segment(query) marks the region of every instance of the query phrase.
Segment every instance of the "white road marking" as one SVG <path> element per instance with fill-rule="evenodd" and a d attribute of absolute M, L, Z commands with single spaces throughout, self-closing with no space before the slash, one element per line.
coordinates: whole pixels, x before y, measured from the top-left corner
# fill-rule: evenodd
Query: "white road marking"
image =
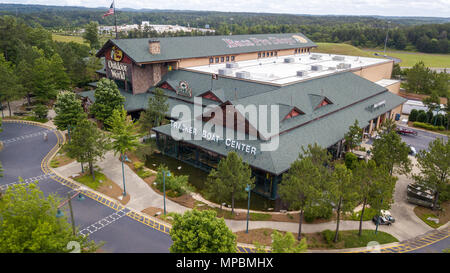
<path fill-rule="evenodd" d="M 83 235 L 84 236 L 86 236 L 93 233 L 98 231 L 111 224 L 121 218 L 125 216 L 129 211 L 128 209 L 124 209 L 119 211 L 118 211 L 108 216 L 103 218 L 91 225 L 79 231 L 79 233 Z"/>
<path fill-rule="evenodd" d="M 2 185 L 0 185 L 0 190 L 5 190 L 9 187 L 13 185 L 26 184 L 24 185 L 31 183 L 31 182 L 40 181 L 54 176 L 54 174 L 52 173 L 48 173 L 39 176 L 27 178 L 22 180 L 23 181 L 17 181 L 10 183 Z"/>
<path fill-rule="evenodd" d="M 5 145 L 22 140 L 30 138 L 39 136 L 45 134 L 43 133 L 47 133 L 47 134 L 53 131 L 54 130 L 44 130 L 42 131 L 41 131 L 25 135 L 20 136 L 5 140 L 1 140 L 3 143 Z"/>

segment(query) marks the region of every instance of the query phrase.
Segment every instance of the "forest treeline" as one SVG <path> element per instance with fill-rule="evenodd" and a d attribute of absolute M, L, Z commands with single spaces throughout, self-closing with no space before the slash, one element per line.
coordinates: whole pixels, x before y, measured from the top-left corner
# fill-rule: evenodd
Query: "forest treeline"
<path fill-rule="evenodd" d="M 349 43 L 355 46 L 368 48 L 383 47 L 385 42 L 386 34 L 389 29 L 388 47 L 400 50 L 416 50 L 429 53 L 450 53 L 450 25 L 449 18 L 402 18 L 347 16 L 317 16 L 307 15 L 252 13 L 221 12 L 205 11 L 166 11 L 162 10 L 130 11 L 119 10 L 117 14 L 117 24 L 139 24 L 143 21 L 148 21 L 152 24 L 161 24 L 180 25 L 203 28 L 207 25 L 216 31 L 214 35 L 302 32 L 315 42 Z M 83 27 L 91 21 L 95 21 L 102 25 L 114 25 L 114 16 L 102 17 L 107 9 L 94 9 L 74 7 L 56 7 L 25 5 L 10 5 L 2 4 L 0 8 L 0 15 L 5 14 L 13 15 L 23 19 L 26 24 L 34 26 L 40 25 L 47 29 L 58 30 L 72 30 Z M 162 36 L 149 29 L 142 29 L 132 31 L 120 37 L 129 38 Z M 188 35 L 205 35 L 199 32 L 186 33 L 181 32 L 177 33 L 165 33 L 161 35 L 179 36 Z"/>

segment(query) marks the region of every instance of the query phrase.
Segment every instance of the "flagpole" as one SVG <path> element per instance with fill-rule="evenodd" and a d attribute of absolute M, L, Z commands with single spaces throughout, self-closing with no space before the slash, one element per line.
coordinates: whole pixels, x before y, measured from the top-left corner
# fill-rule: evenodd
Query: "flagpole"
<path fill-rule="evenodd" d="M 115 25 L 116 39 L 118 39 L 117 28 L 116 15 L 115 4 L 114 0 L 113 1 L 114 15 L 114 19 L 115 17 L 114 21 Z"/>

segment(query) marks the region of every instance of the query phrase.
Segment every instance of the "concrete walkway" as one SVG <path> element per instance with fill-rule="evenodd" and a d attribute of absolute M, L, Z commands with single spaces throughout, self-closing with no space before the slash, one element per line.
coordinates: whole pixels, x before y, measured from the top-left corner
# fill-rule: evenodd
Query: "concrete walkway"
<path fill-rule="evenodd" d="M 126 191 L 131 197 L 130 201 L 126 205 L 126 206 L 139 211 L 149 207 L 156 207 L 163 208 L 163 197 L 151 189 L 151 187 L 136 174 L 125 164 L 124 166 Z M 113 152 L 108 152 L 103 160 L 94 164 L 98 166 L 105 175 L 123 189 L 122 167 L 121 162 Z M 68 177 L 81 173 L 81 167 L 79 162 L 73 162 L 69 164 L 55 169 L 63 176 Z M 189 209 L 166 198 L 166 207 L 167 211 L 181 213 L 182 213 Z"/>

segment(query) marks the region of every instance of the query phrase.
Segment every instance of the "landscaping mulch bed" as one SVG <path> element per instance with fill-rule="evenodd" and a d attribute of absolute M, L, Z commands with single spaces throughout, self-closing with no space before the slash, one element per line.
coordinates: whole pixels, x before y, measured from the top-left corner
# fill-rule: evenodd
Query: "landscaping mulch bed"
<path fill-rule="evenodd" d="M 69 157 L 64 154 L 59 154 L 59 153 L 52 159 L 50 164 L 52 168 L 56 168 L 59 167 L 64 166 L 71 163 L 75 161 L 76 160 Z"/>
<path fill-rule="evenodd" d="M 249 230 L 249 233 L 245 233 L 245 231 L 241 231 L 233 233 L 237 235 L 237 242 L 242 243 L 249 244 L 253 244 L 257 242 L 262 245 L 266 246 L 270 246 L 272 242 L 271 234 L 273 233 L 274 229 L 264 228 L 259 229 Z M 302 233 L 302 237 L 306 237 L 307 242 L 308 246 L 308 249 L 313 249 L 317 250 L 322 249 L 329 249 L 325 240 L 320 232 L 315 233 Z M 297 239 L 298 233 L 291 233 L 295 236 L 293 237 Z M 287 232 L 281 231 L 277 231 L 283 234 Z M 343 241 L 338 243 L 339 244 L 344 245 Z"/>
<path fill-rule="evenodd" d="M 130 194 L 126 193 L 128 194 L 121 199 L 123 200 L 121 200 L 117 197 L 122 196 L 123 196 L 123 190 L 116 184 L 111 180 L 108 177 L 104 176 L 106 181 L 102 181 L 104 182 L 98 184 L 98 186 L 95 190 L 108 196 L 118 201 L 122 204 L 125 205 L 129 202 L 130 198 Z M 87 175 L 91 175 L 87 172 L 84 173 L 73 178 L 73 179 L 81 183 L 83 182 L 78 181 L 81 178 Z"/>
<path fill-rule="evenodd" d="M 337 243 L 328 243 L 321 232 L 309 233 L 302 233 L 302 238 L 306 238 L 307 244 L 309 250 L 318 250 L 341 249 L 347 248 L 362 247 L 366 246 L 368 242 L 375 240 L 379 241 L 382 244 L 398 242 L 396 238 L 384 232 L 379 231 L 377 236 L 373 230 L 363 230 L 361 238 L 357 235 L 358 231 L 356 230 L 352 230 L 350 231 L 340 231 L 339 234 L 340 238 Z M 235 232 L 237 238 L 237 242 L 249 244 L 253 244 L 257 242 L 262 245 L 270 246 L 272 241 L 271 234 L 273 233 L 273 229 L 263 228 L 259 229 L 249 230 L 249 233 L 245 233 L 245 231 Z M 296 239 L 299 233 L 292 233 Z M 283 234 L 287 232 L 281 231 L 277 231 Z M 334 229 L 330 232 L 334 235 Z"/>
<path fill-rule="evenodd" d="M 416 206 L 414 209 L 415 214 L 426 223 L 431 226 L 431 227 L 436 228 L 445 224 L 450 221 L 450 201 L 447 201 L 441 204 L 441 210 L 439 210 L 433 211 L 432 209 L 419 206 Z M 439 219 L 439 223 L 437 224 L 434 222 L 425 219 L 429 218 L 427 217 L 431 217 Z"/>

